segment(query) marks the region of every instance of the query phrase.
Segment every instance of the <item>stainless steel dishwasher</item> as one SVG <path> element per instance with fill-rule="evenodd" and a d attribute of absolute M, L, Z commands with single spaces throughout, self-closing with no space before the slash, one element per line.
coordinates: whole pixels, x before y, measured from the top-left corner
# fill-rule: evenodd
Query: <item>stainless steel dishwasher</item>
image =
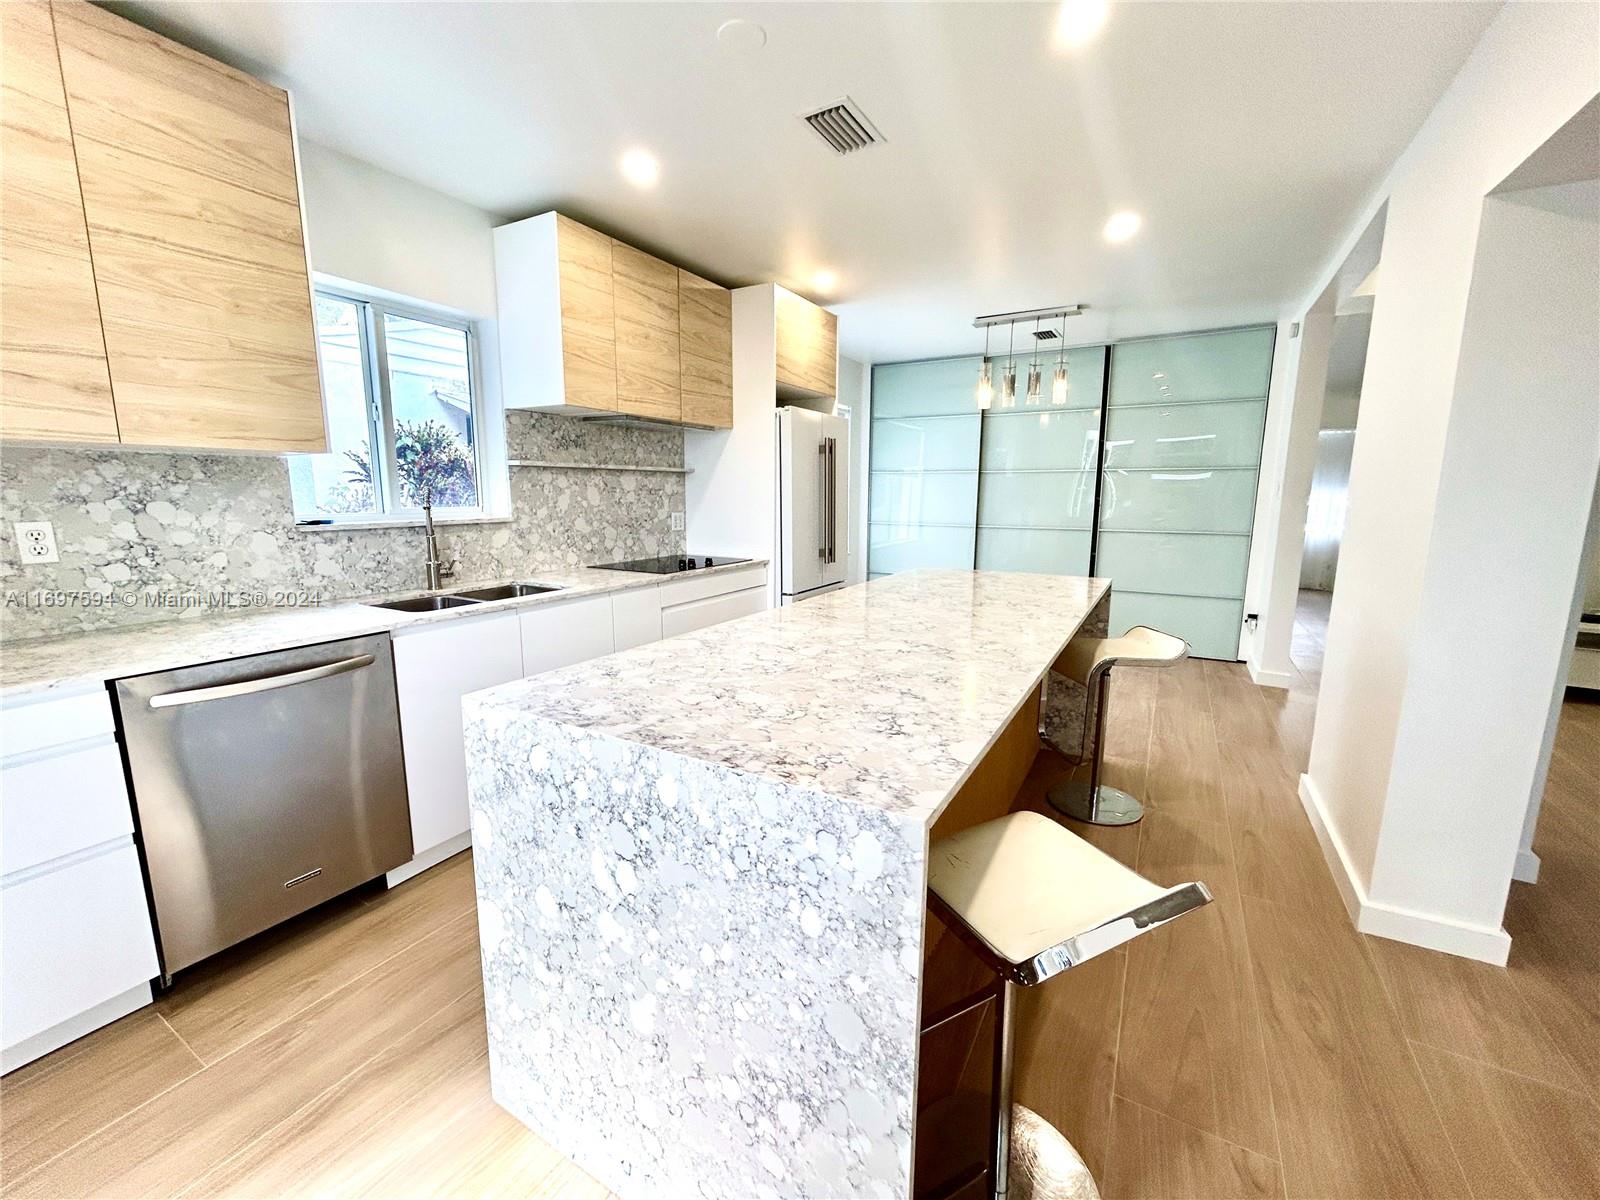
<path fill-rule="evenodd" d="M 115 694 L 166 980 L 195 962 L 410 860 L 412 845 L 390 637 L 384 633 L 118 680 Z"/>

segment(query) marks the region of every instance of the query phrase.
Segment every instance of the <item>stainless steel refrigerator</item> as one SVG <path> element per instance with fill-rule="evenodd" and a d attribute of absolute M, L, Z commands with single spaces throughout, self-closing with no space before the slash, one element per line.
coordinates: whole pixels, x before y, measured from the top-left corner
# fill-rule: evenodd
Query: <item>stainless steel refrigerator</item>
<path fill-rule="evenodd" d="M 849 425 L 847 419 L 798 407 L 778 408 L 779 572 L 780 603 L 788 605 L 844 586 L 849 533 L 848 520 Z"/>

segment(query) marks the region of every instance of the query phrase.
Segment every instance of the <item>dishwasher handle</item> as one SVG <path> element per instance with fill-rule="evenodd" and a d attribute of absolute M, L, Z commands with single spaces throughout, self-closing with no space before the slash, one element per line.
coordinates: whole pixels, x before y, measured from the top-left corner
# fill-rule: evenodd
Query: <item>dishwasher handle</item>
<path fill-rule="evenodd" d="M 259 693 L 343 674 L 369 666 L 376 660 L 373 654 L 364 654 L 334 662 L 275 675 L 225 684 L 161 694 L 151 697 L 148 702 L 150 709 L 160 709 Z"/>

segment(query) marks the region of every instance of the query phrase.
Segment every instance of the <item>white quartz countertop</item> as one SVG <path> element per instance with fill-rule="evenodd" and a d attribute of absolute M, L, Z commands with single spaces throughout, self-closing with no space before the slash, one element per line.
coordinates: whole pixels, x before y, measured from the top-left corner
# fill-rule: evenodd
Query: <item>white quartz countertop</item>
<path fill-rule="evenodd" d="M 496 719 L 547 722 L 646 746 L 885 810 L 907 820 L 931 823 L 1109 589 L 1108 579 L 993 572 L 924 570 L 903 573 L 475 694 L 468 703 Z"/>
<path fill-rule="evenodd" d="M 505 579 L 453 582 L 434 593 L 414 590 L 320 605 L 213 613 L 198 609 L 169 620 L 150 621 L 114 629 L 52 638 L 0 643 L 0 698 L 72 689 L 132 675 L 357 636 L 552 604 L 576 597 L 653 587 L 672 581 L 767 565 L 762 559 L 668 575 L 587 568 L 531 569 L 516 576 L 517 581 L 556 586 L 559 590 L 538 595 L 412 614 L 373 606 L 379 601 L 431 594 L 444 594 L 510 582 Z"/>

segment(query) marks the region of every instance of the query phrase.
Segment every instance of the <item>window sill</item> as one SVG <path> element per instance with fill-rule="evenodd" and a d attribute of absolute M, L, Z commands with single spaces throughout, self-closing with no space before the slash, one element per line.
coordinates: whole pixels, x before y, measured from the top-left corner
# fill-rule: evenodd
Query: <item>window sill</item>
<path fill-rule="evenodd" d="M 333 520 L 327 523 L 307 523 L 298 521 L 291 527 L 294 533 L 307 534 L 340 533 L 357 530 L 374 530 L 400 528 L 421 528 L 425 525 L 423 518 L 407 515 L 398 515 L 354 520 Z M 434 517 L 435 527 L 489 525 L 510 523 L 513 518 L 509 515 L 479 515 L 459 517 Z"/>

